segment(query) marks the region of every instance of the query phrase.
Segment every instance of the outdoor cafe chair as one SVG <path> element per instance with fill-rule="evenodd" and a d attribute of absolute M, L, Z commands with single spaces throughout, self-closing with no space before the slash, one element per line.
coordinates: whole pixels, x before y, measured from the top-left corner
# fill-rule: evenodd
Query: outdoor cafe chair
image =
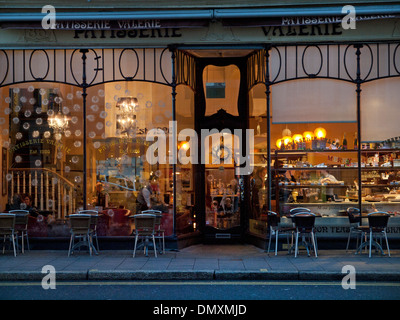
<path fill-rule="evenodd" d="M 155 227 L 155 238 L 159 240 L 160 250 L 159 249 L 160 254 L 165 254 L 165 230 L 161 228 L 162 216 L 162 212 L 158 210 L 153 210 L 152 209 L 148 210 L 142 211 L 142 214 L 153 214 L 156 216 Z"/>
<path fill-rule="evenodd" d="M 135 257 L 136 253 L 137 246 L 138 240 L 142 240 L 143 245 L 145 254 L 147 255 L 149 238 L 151 238 L 153 243 L 154 253 L 155 257 L 157 257 L 157 250 L 155 240 L 155 235 L 156 231 L 155 229 L 156 215 L 152 214 L 146 214 L 140 213 L 142 214 L 137 214 L 133 216 L 134 220 L 135 228 L 133 232 L 135 239 L 133 257 Z"/>
<path fill-rule="evenodd" d="M 91 214 L 69 214 L 70 230 L 71 235 L 68 256 L 75 251 L 73 249 L 83 246 L 87 246 L 91 256 L 92 254 L 92 246 L 91 239 Z M 75 238 L 78 238 L 80 241 L 75 245 Z"/>
<path fill-rule="evenodd" d="M 390 215 L 385 212 L 374 212 L 369 214 L 368 213 L 369 233 L 369 256 L 371 259 L 371 251 L 373 243 L 375 244 L 376 248 L 381 250 L 383 254 L 382 243 L 382 239 L 384 236 L 385 240 L 389 258 L 390 256 L 390 251 L 386 231 L 388 222 Z M 375 241 L 373 239 L 374 235 L 376 240 L 378 236 L 380 239 L 380 245 Z"/>
<path fill-rule="evenodd" d="M 24 244 L 25 240 L 23 239 L 26 239 L 28 251 L 30 251 L 30 249 L 28 233 L 29 211 L 28 210 L 24 210 L 20 209 L 22 210 L 10 210 L 8 213 L 16 215 L 15 228 L 16 233 L 18 238 L 21 237 L 21 250 L 24 255 Z M 17 247 L 18 245 L 18 240 L 17 242 Z"/>
<path fill-rule="evenodd" d="M 99 251 L 99 247 L 97 231 L 97 227 L 98 223 L 99 215 L 98 211 L 94 210 L 81 210 L 76 213 L 81 214 L 89 214 L 91 217 L 90 230 L 91 228 L 91 234 L 90 234 L 92 242 L 93 244 L 93 239 L 97 240 L 96 241 L 95 253 L 97 254 Z"/>
<path fill-rule="evenodd" d="M 312 211 L 308 208 L 302 207 L 298 207 L 290 209 L 289 213 L 291 214 L 289 215 L 293 215 L 300 212 L 306 212 L 310 213 Z"/>
<path fill-rule="evenodd" d="M 275 256 L 277 255 L 278 247 L 278 241 L 279 235 L 286 235 L 287 237 L 288 249 L 289 251 L 292 245 L 293 247 L 293 235 L 295 231 L 295 227 L 284 227 L 280 226 L 280 217 L 277 213 L 272 211 L 268 211 L 267 214 L 267 223 L 269 234 L 269 238 L 267 254 L 269 255 L 271 242 L 272 240 L 272 236 L 275 235 Z M 289 246 L 289 237 L 291 234 L 291 246 Z"/>
<path fill-rule="evenodd" d="M 290 209 L 289 214 L 290 217 L 298 213 L 311 213 L 311 210 L 309 208 L 303 207 L 298 207 Z M 316 246 L 317 246 L 317 235 L 315 232 L 314 237 L 314 238 Z"/>
<path fill-rule="evenodd" d="M 346 253 L 348 250 L 352 234 L 356 234 L 357 236 L 357 241 L 356 248 L 358 248 L 359 238 L 361 239 L 361 243 L 363 237 L 368 230 L 368 226 L 362 226 L 362 218 L 359 209 L 354 207 L 349 207 L 347 210 L 348 220 L 349 218 L 350 227 L 347 244 L 346 249 Z"/>
<path fill-rule="evenodd" d="M 15 230 L 15 224 L 16 216 L 15 214 L 5 213 L 1 213 L 0 216 L 0 236 L 3 236 L 3 255 L 5 252 L 5 243 L 7 239 L 9 239 L 13 246 L 14 257 L 16 257 L 17 253 L 16 252 L 16 246 L 17 236 Z"/>
<path fill-rule="evenodd" d="M 312 213 L 308 212 L 300 212 L 293 215 L 292 218 L 294 222 L 296 230 L 295 251 L 295 256 L 296 258 L 299 250 L 298 241 L 299 236 L 302 236 L 302 241 L 307 251 L 308 256 L 310 256 L 309 249 L 310 244 L 304 240 L 307 235 L 310 237 L 313 247 L 316 258 L 318 256 L 317 251 L 315 235 L 315 221 L 316 215 Z"/>

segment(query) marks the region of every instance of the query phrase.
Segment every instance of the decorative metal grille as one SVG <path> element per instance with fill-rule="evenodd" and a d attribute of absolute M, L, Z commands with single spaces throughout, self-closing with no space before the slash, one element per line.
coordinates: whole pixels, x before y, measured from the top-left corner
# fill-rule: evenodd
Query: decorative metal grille
<path fill-rule="evenodd" d="M 127 48 L 125 49 L 89 49 L 86 55 L 86 77 L 87 87 L 113 81 L 143 81 L 171 85 L 172 81 L 172 69 L 171 54 L 168 49 L 150 49 L 146 48 L 140 49 Z M 82 53 L 78 50 L 0 50 L 0 86 L 28 82 L 50 82 L 63 83 L 76 86 L 82 86 L 83 78 Z"/>
<path fill-rule="evenodd" d="M 302 79 L 323 78 L 347 81 L 354 83 L 357 81 L 357 58 L 355 45 L 351 44 L 325 44 L 321 45 L 297 45 L 271 46 L 268 51 L 269 55 L 269 85 L 291 80 Z M 360 76 L 361 82 L 366 82 L 386 78 L 400 76 L 400 43 L 376 43 L 374 44 L 362 44 L 360 50 Z M 267 49 L 256 52 L 248 58 L 248 89 L 259 83 L 266 83 L 266 57 Z"/>
<path fill-rule="evenodd" d="M 356 55 L 356 48 L 351 44 L 328 44 L 316 45 L 294 45 L 272 46 L 268 49 L 269 57 L 269 84 L 275 84 L 281 82 L 298 79 L 325 78 L 353 82 L 357 80 Z M 123 49 L 90 49 L 87 54 L 86 74 L 88 87 L 99 84 L 114 81 L 144 81 L 172 85 L 172 53 L 167 49 L 144 48 L 140 49 L 127 48 Z M 0 86 L 28 82 L 51 82 L 62 83 L 78 86 L 82 86 L 82 56 L 79 50 L 26 50 L 0 50 Z M 375 43 L 362 45 L 360 59 L 361 81 L 366 82 L 384 78 L 400 76 L 400 43 Z M 175 50 L 175 66 L 176 84 L 185 84 L 195 90 L 195 77 L 196 67 L 194 57 L 183 51 Z M 257 50 L 248 59 L 248 89 L 256 84 L 266 82 L 266 50 Z"/>
<path fill-rule="evenodd" d="M 194 91 L 196 87 L 196 66 L 194 57 L 187 53 L 178 49 L 175 56 L 176 62 L 175 67 L 176 83 L 177 85 L 182 84 L 189 86 Z"/>

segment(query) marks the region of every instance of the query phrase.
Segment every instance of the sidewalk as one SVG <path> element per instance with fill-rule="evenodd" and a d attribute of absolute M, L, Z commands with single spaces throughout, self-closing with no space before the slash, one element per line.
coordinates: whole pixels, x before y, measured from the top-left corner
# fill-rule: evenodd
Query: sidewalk
<path fill-rule="evenodd" d="M 372 258 L 368 258 L 368 254 L 355 255 L 353 250 L 347 253 L 343 250 L 320 250 L 318 258 L 308 257 L 303 249 L 297 258 L 282 251 L 275 257 L 273 252 L 268 256 L 264 250 L 251 245 L 196 245 L 182 249 L 178 252 L 168 252 L 155 258 L 150 250 L 149 257 L 145 257 L 142 251 L 137 252 L 136 258 L 132 258 L 132 251 L 101 251 L 98 256 L 90 256 L 86 251 L 76 252 L 69 258 L 66 251 L 44 251 L 34 250 L 14 257 L 10 251 L 4 255 L 0 254 L 0 281 L 39 281 L 45 276 L 41 272 L 43 265 L 53 265 L 56 271 L 57 280 L 226 280 L 309 280 L 330 281 L 343 279 L 342 266 L 351 265 L 355 267 L 357 280 L 364 281 L 400 281 L 400 250 L 391 250 L 391 257 L 385 256 L 375 253 Z"/>

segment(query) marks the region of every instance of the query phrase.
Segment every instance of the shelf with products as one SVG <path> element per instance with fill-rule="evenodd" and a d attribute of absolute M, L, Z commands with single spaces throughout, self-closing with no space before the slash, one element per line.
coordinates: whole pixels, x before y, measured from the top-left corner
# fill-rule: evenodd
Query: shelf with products
<path fill-rule="evenodd" d="M 376 169 L 383 170 L 396 169 L 396 170 L 400 169 L 400 149 L 362 149 L 361 151 L 362 169 L 372 169 L 372 170 Z"/>
<path fill-rule="evenodd" d="M 279 211 L 279 208 L 296 200 L 301 205 L 309 203 L 347 203 L 358 207 L 360 195 L 362 204 L 379 202 L 394 206 L 400 206 L 400 149 L 337 149 L 311 149 L 307 150 L 289 149 L 282 149 L 270 150 L 272 187 L 271 192 L 272 207 Z M 258 149 L 254 154 L 254 160 L 255 166 L 267 166 L 267 152 Z M 323 182 L 325 171 L 335 177 L 335 182 Z M 361 192 L 357 191 L 361 186 Z"/>
<path fill-rule="evenodd" d="M 323 157 L 314 155 L 320 151 L 306 153 L 301 155 L 295 151 L 287 152 L 279 151 L 275 153 L 275 171 L 276 187 L 279 191 L 279 198 L 276 197 L 277 202 L 289 202 L 300 197 L 300 202 L 310 201 L 310 194 L 312 202 L 324 202 L 328 200 L 334 202 L 342 200 L 358 201 L 359 194 L 358 189 L 361 184 L 361 202 L 377 202 L 395 206 L 400 206 L 400 149 L 363 149 L 361 150 L 346 150 L 352 152 L 356 151 L 361 153 L 361 167 L 358 166 L 358 154 L 356 158 L 351 154 L 327 154 L 328 161 L 324 164 Z M 328 172 L 339 181 L 325 183 L 321 176 L 324 171 Z M 361 178 L 359 182 L 359 172 Z"/>
<path fill-rule="evenodd" d="M 295 150 L 290 150 L 284 151 L 280 150 L 276 150 L 271 158 L 273 163 L 273 169 L 278 170 L 329 170 L 358 170 L 358 155 L 355 150 L 333 150 L 315 151 L 299 152 Z"/>
<path fill-rule="evenodd" d="M 279 211 L 290 203 L 305 206 L 310 203 L 316 203 L 320 204 L 329 203 L 335 204 L 345 202 L 352 206 L 356 205 L 354 201 L 358 201 L 358 183 L 359 165 L 358 150 L 354 149 L 326 149 L 322 150 L 275 150 L 271 156 L 271 160 L 273 163 L 272 174 L 274 181 L 272 185 L 271 198 L 275 203 L 276 209 Z"/>
<path fill-rule="evenodd" d="M 348 188 L 352 185 L 338 184 L 297 184 L 299 183 L 291 184 L 287 184 L 280 182 L 277 184 L 282 187 L 289 188 L 332 188 Z"/>
<path fill-rule="evenodd" d="M 292 153 L 297 154 L 295 153 L 303 154 L 312 152 L 316 153 L 320 152 L 325 153 L 339 153 L 344 152 L 342 153 L 353 152 L 358 152 L 358 149 L 305 149 L 301 150 L 297 149 L 275 149 L 277 150 L 272 150 L 272 153 L 277 154 L 285 154 Z"/>
<path fill-rule="evenodd" d="M 361 152 L 362 160 L 361 175 L 361 184 L 363 192 L 363 199 L 370 201 L 377 201 L 400 202 L 400 174 L 400 149 L 362 149 Z"/>

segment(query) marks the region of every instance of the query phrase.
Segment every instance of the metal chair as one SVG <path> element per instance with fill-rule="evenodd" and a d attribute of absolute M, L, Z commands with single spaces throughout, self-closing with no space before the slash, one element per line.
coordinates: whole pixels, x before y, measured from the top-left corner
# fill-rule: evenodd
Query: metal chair
<path fill-rule="evenodd" d="M 90 224 L 91 226 L 91 215 L 87 214 L 73 214 L 69 216 L 70 228 L 71 235 L 69 248 L 68 257 L 78 247 L 87 246 L 91 256 L 92 254 L 91 231 Z M 76 245 L 75 243 L 75 238 L 79 238 L 80 240 Z M 83 237 L 83 241 L 81 240 Z"/>
<path fill-rule="evenodd" d="M 155 257 L 157 257 L 157 250 L 155 240 L 155 229 L 156 215 L 152 214 L 137 214 L 133 216 L 135 225 L 135 229 L 133 233 L 135 237 L 134 249 L 133 253 L 133 257 L 135 257 L 137 247 L 137 243 L 140 238 L 143 242 L 144 250 L 145 255 L 147 255 L 149 238 L 151 237 L 152 239 Z"/>
<path fill-rule="evenodd" d="M 290 234 L 292 237 L 291 246 L 293 245 L 293 235 L 295 231 L 295 227 L 281 227 L 280 224 L 280 218 L 278 214 L 272 211 L 268 211 L 267 214 L 267 222 L 269 234 L 269 238 L 267 254 L 269 255 L 271 241 L 272 237 L 275 233 L 275 256 L 277 255 L 278 247 L 278 241 L 279 235 L 286 235 L 288 244 L 289 244 L 289 240 L 288 238 Z M 287 247 L 289 252 L 291 247 Z"/>
<path fill-rule="evenodd" d="M 27 246 L 29 252 L 31 250 L 30 249 L 28 233 L 29 211 L 27 210 L 10 210 L 9 213 L 14 214 L 16 215 L 15 228 L 15 229 L 17 236 L 17 240 L 20 236 L 21 238 L 21 250 L 24 255 L 24 238 L 26 238 Z M 17 242 L 17 247 L 18 245 L 18 240 Z"/>
<path fill-rule="evenodd" d="M 298 213 L 311 213 L 311 210 L 309 208 L 303 207 L 298 207 L 290 209 L 289 214 L 290 212 L 290 216 L 292 216 Z M 317 242 L 317 236 L 318 235 L 314 234 L 314 238 L 316 246 L 317 247 L 318 247 Z"/>
<path fill-rule="evenodd" d="M 96 248 L 95 253 L 98 254 L 99 250 L 98 238 L 97 231 L 97 227 L 99 216 L 99 215 L 98 211 L 94 210 L 81 210 L 76 213 L 81 214 L 89 214 L 91 217 L 91 222 L 90 226 L 91 230 L 91 240 L 93 244 L 93 238 L 95 238 L 96 242 Z"/>
<path fill-rule="evenodd" d="M 310 213 L 311 211 L 310 209 L 303 207 L 298 207 L 290 209 L 289 213 L 291 214 L 289 215 L 293 215 L 301 212 L 306 212 Z"/>
<path fill-rule="evenodd" d="M 375 212 L 368 214 L 369 230 L 369 256 L 371 259 L 371 250 L 373 242 L 373 236 L 378 237 L 379 235 L 381 242 L 380 246 L 375 240 L 375 244 L 381 251 L 383 254 L 382 243 L 382 237 L 386 238 L 385 239 L 389 258 L 390 256 L 390 251 L 386 231 L 388 222 L 390 215 L 385 212 Z"/>
<path fill-rule="evenodd" d="M 368 229 L 369 228 L 361 225 L 362 221 L 362 218 L 359 209 L 354 207 L 349 207 L 347 210 L 348 217 L 349 219 L 350 227 L 347 244 L 346 248 L 346 252 L 347 252 L 349 247 L 350 241 L 352 234 L 357 234 L 357 242 L 356 246 L 358 249 L 359 237 L 360 235 L 361 241 L 363 236 L 364 236 Z"/>
<path fill-rule="evenodd" d="M 15 242 L 17 241 L 17 236 L 15 232 L 15 226 L 16 216 L 15 214 L 5 213 L 1 213 L 0 216 L 0 236 L 3 236 L 3 255 L 5 252 L 5 244 L 7 237 L 8 237 L 13 246 L 14 257 L 16 257 L 17 253 L 16 252 L 16 246 Z"/>
<path fill-rule="evenodd" d="M 292 218 L 294 222 L 296 229 L 295 255 L 297 258 L 298 250 L 298 239 L 300 234 L 302 237 L 302 241 L 307 251 L 308 256 L 310 256 L 309 249 L 309 244 L 305 240 L 305 236 L 308 235 L 310 236 L 316 258 L 318 256 L 317 251 L 315 236 L 315 227 L 314 229 L 315 222 L 315 218 L 316 218 L 315 214 L 306 212 L 300 212 L 293 215 Z"/>
<path fill-rule="evenodd" d="M 160 240 L 159 241 L 160 248 L 159 253 L 161 254 L 165 254 L 165 230 L 161 228 L 162 216 L 162 212 L 158 210 L 153 210 L 151 209 L 149 210 L 142 211 L 142 214 L 153 214 L 156 216 L 155 227 L 155 238 Z"/>

